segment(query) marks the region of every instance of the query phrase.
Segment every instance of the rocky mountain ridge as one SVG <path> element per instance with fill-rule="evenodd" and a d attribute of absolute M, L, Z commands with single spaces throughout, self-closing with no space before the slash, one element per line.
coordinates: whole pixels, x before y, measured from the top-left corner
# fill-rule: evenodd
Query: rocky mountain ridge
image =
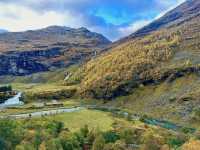
<path fill-rule="evenodd" d="M 54 68 L 67 67 L 73 64 L 80 63 L 84 61 L 88 60 L 98 53 L 101 53 L 102 49 L 112 42 L 110 41 L 100 34 L 91 32 L 85 28 L 74 29 L 72 28 L 57 26 L 51 26 L 46 28 L 38 30 L 33 31 L 17 32 L 9 32 L 0 34 L 0 61 L 2 62 L 0 65 L 0 75 L 25 75 L 38 72 L 50 70 Z"/>

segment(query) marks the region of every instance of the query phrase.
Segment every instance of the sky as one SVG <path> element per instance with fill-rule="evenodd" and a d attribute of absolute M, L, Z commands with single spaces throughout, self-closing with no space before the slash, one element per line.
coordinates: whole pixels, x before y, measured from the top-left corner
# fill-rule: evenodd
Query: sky
<path fill-rule="evenodd" d="M 12 32 L 31 30 L 33 30 L 55 25 L 65 26 L 74 28 L 85 27 L 92 31 L 97 32 L 102 34 L 108 38 L 113 41 L 117 40 L 134 32 L 138 29 L 146 25 L 155 19 L 159 18 L 169 10 L 177 6 L 185 0 L 0 0 L 0 29 L 5 29 Z"/>

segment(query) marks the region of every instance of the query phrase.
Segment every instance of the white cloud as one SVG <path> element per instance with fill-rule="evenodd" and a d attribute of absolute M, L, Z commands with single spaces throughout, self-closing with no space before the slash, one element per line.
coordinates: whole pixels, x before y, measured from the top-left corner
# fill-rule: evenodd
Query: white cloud
<path fill-rule="evenodd" d="M 108 0 L 0 0 L 0 28 L 5 29 L 11 31 L 21 31 L 38 29 L 53 25 L 59 25 L 71 27 L 76 28 L 83 26 L 93 31 L 101 33 L 113 40 L 117 40 L 117 39 L 128 35 L 132 33 L 151 22 L 154 19 L 146 19 L 148 20 L 143 19 L 137 20 L 129 25 L 123 25 L 107 24 L 104 18 L 100 18 L 90 13 L 90 8 L 103 4 Z M 168 8 L 176 3 L 176 6 L 185 0 L 154 0 L 158 2 L 158 6 Z M 155 18 L 156 19 L 160 17 L 170 9 L 164 11 Z M 120 3 L 125 3 L 129 1 L 129 0 L 123 0 L 125 1 Z M 133 10 L 133 14 L 130 14 L 130 17 L 135 15 Z M 174 6 L 169 9 L 175 8 Z M 132 2 L 135 0 L 130 0 Z"/>
<path fill-rule="evenodd" d="M 133 23 L 126 27 L 123 27 L 119 28 L 119 32 L 121 33 L 121 37 L 123 37 L 135 32 L 136 31 L 141 28 L 145 26 L 151 22 L 153 20 L 141 20 L 137 21 Z"/>
<path fill-rule="evenodd" d="M 118 29 L 120 33 L 120 37 L 128 36 L 129 35 L 135 32 L 141 28 L 147 25 L 153 21 L 154 20 L 158 19 L 164 15 L 169 11 L 173 9 L 182 3 L 186 1 L 187 0 L 177 0 L 177 3 L 176 1 L 175 5 L 172 6 L 166 10 L 165 10 L 158 15 L 153 19 L 149 20 L 141 20 L 134 22 L 128 26 L 124 27 L 121 27 Z M 157 5 L 160 6 L 170 6 L 171 4 L 171 2 L 166 0 L 155 0 L 157 1 Z"/>
<path fill-rule="evenodd" d="M 36 11 L 29 9 L 26 7 L 13 4 L 6 4 L 0 3 L 0 27 L 4 29 L 6 29 L 10 31 L 21 31 L 33 29 L 37 29 L 53 25 L 66 25 L 70 27 L 77 27 L 81 26 L 80 24 L 81 20 L 83 20 L 81 15 L 79 16 L 74 17 L 71 13 L 66 11 L 66 12 L 62 14 L 58 12 L 54 11 L 46 11 L 43 13 L 37 13 Z"/>

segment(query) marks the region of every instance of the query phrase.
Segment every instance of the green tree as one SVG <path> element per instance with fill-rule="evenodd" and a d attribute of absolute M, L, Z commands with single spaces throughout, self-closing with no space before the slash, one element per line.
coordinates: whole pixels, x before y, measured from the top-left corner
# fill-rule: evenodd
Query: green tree
<path fill-rule="evenodd" d="M 2 150 L 6 150 L 7 148 L 6 142 L 0 137 L 0 147 Z"/>
<path fill-rule="evenodd" d="M 155 136 L 154 132 L 150 131 L 148 131 L 144 134 L 143 139 L 143 144 L 141 150 L 160 150 L 161 146 L 165 143 L 162 143 L 162 138 L 161 140 L 159 136 Z"/>
<path fill-rule="evenodd" d="M 105 145 L 103 150 L 127 150 L 126 144 L 122 141 L 118 140 L 118 141 L 115 142 L 117 143 L 110 143 Z"/>
<path fill-rule="evenodd" d="M 105 145 L 105 139 L 104 138 L 100 133 L 99 137 L 98 135 L 94 141 L 92 148 L 92 150 L 103 150 L 103 149 Z"/>
<path fill-rule="evenodd" d="M 85 137 L 86 138 L 87 137 L 89 132 L 88 125 L 85 125 L 84 127 L 80 129 L 80 131 L 84 138 Z"/>
<path fill-rule="evenodd" d="M 40 145 L 41 144 L 43 139 L 42 138 L 41 131 L 36 131 L 36 133 L 34 137 L 33 142 L 35 149 L 38 150 Z"/>
<path fill-rule="evenodd" d="M 79 145 L 81 145 L 75 134 L 69 133 L 65 131 L 61 133 L 59 137 L 63 150 L 81 150 L 82 147 Z"/>
<path fill-rule="evenodd" d="M 118 140 L 119 140 L 120 137 L 119 136 L 116 132 L 112 131 L 108 131 L 104 133 L 103 132 L 103 136 L 104 138 L 106 143 L 114 143 Z"/>
<path fill-rule="evenodd" d="M 50 139 L 50 140 L 46 142 L 46 150 L 63 150 L 63 149 L 60 139 L 56 138 L 52 139 Z"/>
<path fill-rule="evenodd" d="M 125 140 L 125 143 L 128 144 L 132 144 L 139 141 L 139 135 L 137 135 L 136 131 L 132 129 L 125 129 L 121 131 L 120 134 L 120 138 Z"/>
<path fill-rule="evenodd" d="M 48 122 L 46 126 L 47 131 L 52 135 L 55 137 L 61 132 L 64 127 L 64 123 L 63 122 L 55 121 L 50 121 L 52 122 Z"/>
<path fill-rule="evenodd" d="M 1 143 L 3 146 L 5 142 L 6 146 L 5 149 L 11 149 L 15 147 L 15 146 L 19 144 L 23 137 L 23 133 L 22 130 L 21 125 L 20 125 L 15 121 L 6 119 L 2 119 L 1 121 L 0 119 L 0 133 L 1 139 Z"/>

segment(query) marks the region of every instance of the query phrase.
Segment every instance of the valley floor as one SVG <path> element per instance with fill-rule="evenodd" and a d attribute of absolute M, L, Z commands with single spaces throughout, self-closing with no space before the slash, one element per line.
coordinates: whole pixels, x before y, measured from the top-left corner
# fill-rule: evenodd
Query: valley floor
<path fill-rule="evenodd" d="M 191 142 L 188 139 L 199 139 L 199 130 L 200 122 L 197 120 L 192 120 L 192 115 L 194 115 L 194 109 L 187 109 L 195 106 L 199 106 L 198 101 L 194 100 L 198 97 L 199 89 L 199 77 L 195 75 L 187 75 L 169 83 L 164 83 L 157 85 L 142 86 L 137 89 L 131 94 L 127 96 L 123 96 L 110 101 L 89 99 L 80 99 L 76 97 L 72 98 L 65 98 L 67 91 L 69 95 L 73 91 L 74 87 L 65 86 L 61 84 L 51 83 L 40 83 L 36 84 L 28 83 L 13 83 L 12 87 L 18 91 L 22 92 L 25 96 L 24 98 L 25 105 L 18 107 L 12 107 L 0 110 L 0 114 L 3 119 L 0 119 L 0 123 L 6 118 L 14 115 L 27 114 L 27 115 L 36 112 L 48 111 L 55 110 L 82 107 L 83 109 L 77 111 L 47 114 L 37 117 L 31 115 L 27 118 L 21 118 L 13 121 L 22 122 L 26 121 L 28 125 L 32 122 L 34 127 L 37 123 L 43 122 L 43 124 L 54 121 L 63 123 L 63 128 L 68 130 L 73 133 L 77 132 L 86 125 L 90 131 L 93 130 L 105 133 L 112 131 L 118 134 L 123 129 L 131 129 L 142 131 L 142 135 L 134 140 L 140 139 L 142 141 L 136 142 L 127 142 L 125 147 L 131 149 L 130 144 L 135 145 L 134 149 L 140 150 L 140 147 L 146 147 L 143 140 L 139 138 L 144 138 L 145 135 L 156 137 L 160 137 L 161 139 L 154 138 L 155 141 L 148 141 L 150 137 L 146 139 L 148 143 L 160 142 L 154 145 L 160 145 L 159 148 L 164 147 L 170 147 L 172 150 L 182 146 L 185 143 Z M 150 149 L 145 150 L 155 150 L 154 147 Z M 117 144 L 115 140 L 111 142 Z M 33 127 L 34 132 L 37 130 Z M 66 94 L 64 96 L 62 92 Z"/>

